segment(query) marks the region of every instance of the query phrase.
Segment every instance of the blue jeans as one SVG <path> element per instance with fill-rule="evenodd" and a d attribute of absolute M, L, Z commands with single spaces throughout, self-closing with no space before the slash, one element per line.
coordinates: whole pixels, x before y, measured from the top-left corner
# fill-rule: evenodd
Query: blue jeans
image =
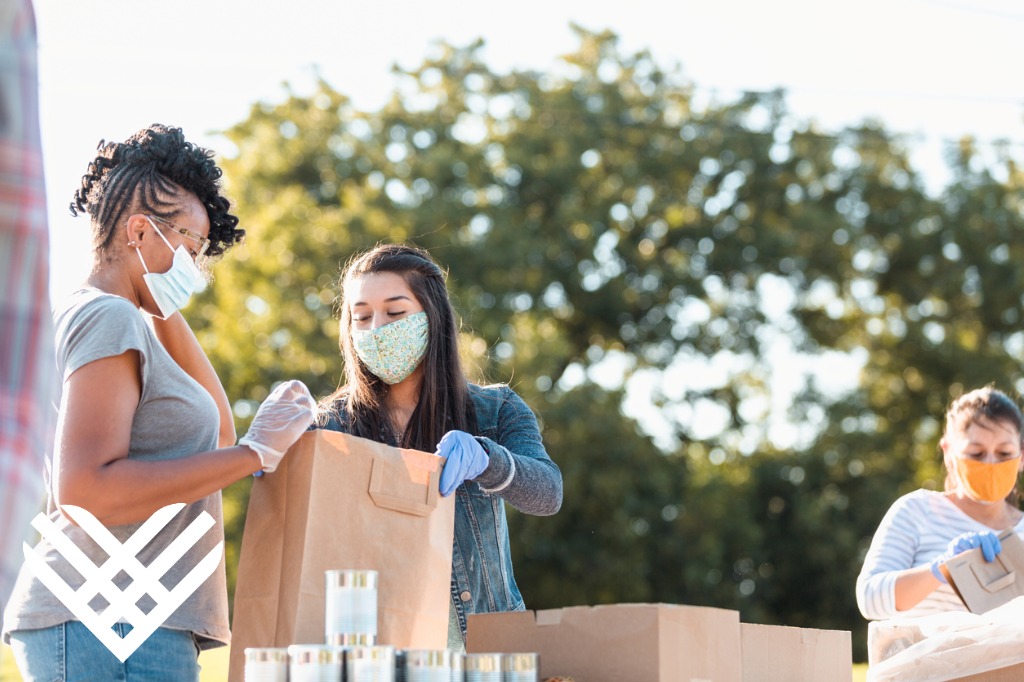
<path fill-rule="evenodd" d="M 10 635 L 15 660 L 25 682 L 197 682 L 199 678 L 198 647 L 191 632 L 160 627 L 122 663 L 79 621 L 70 621 L 50 628 L 12 631 Z M 123 638 L 132 628 L 130 624 L 118 623 L 112 627 Z"/>

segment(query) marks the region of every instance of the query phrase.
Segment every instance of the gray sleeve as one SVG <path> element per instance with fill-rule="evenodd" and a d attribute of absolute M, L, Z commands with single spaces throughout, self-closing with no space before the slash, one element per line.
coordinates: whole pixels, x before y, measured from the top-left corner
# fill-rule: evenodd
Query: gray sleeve
<path fill-rule="evenodd" d="M 114 357 L 131 350 L 139 351 L 141 364 L 144 369 L 150 348 L 148 331 L 145 320 L 136 308 L 129 301 L 113 296 L 103 296 L 91 302 L 78 311 L 59 340 L 57 350 L 62 368 L 62 381 L 66 381 L 73 372 L 94 361 L 108 357 Z"/>
<path fill-rule="evenodd" d="M 551 515 L 559 511 L 562 501 L 562 477 L 558 467 L 547 454 L 542 441 L 536 417 L 527 404 L 508 387 L 503 387 L 502 402 L 498 412 L 498 421 L 494 439 L 478 436 L 477 440 L 487 452 L 490 461 L 486 470 L 475 480 L 483 492 L 498 495 L 521 512 L 542 516 Z"/>

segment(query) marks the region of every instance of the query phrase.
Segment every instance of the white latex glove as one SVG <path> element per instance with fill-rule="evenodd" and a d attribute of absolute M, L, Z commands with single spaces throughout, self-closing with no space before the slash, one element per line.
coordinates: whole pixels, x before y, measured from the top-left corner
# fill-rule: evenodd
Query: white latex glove
<path fill-rule="evenodd" d="M 277 386 L 259 407 L 247 433 L 239 441 L 239 445 L 247 446 L 258 455 L 263 466 L 262 472 L 273 472 L 290 446 L 305 432 L 314 419 L 316 404 L 306 385 L 299 380 L 289 380 Z"/>

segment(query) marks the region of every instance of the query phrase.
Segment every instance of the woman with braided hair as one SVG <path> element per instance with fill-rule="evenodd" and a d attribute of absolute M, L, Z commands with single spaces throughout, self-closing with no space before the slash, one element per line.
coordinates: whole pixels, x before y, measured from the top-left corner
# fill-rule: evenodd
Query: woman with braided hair
<path fill-rule="evenodd" d="M 299 381 L 283 382 L 261 405 L 246 436 L 237 445 L 228 398 L 213 368 L 180 311 L 203 276 L 199 268 L 243 238 L 220 187 L 221 172 L 209 152 L 186 141 L 180 129 L 154 124 L 121 143 L 102 143 L 70 205 L 73 214 L 89 213 L 93 235 L 92 268 L 84 286 L 55 308 L 57 366 L 63 383 L 55 447 L 46 470 L 48 531 L 26 558 L 4 617 L 3 639 L 10 644 L 25 680 L 198 680 L 197 652 L 229 642 L 227 597 L 223 555 L 222 488 L 257 471 L 273 471 L 285 451 L 312 423 L 315 405 L 306 387 Z M 140 565 L 100 576 L 123 592 L 133 584 L 142 565 L 158 572 L 165 589 L 172 590 L 205 559 L 210 567 L 198 588 L 172 613 L 161 612 L 159 595 L 137 593 L 131 603 L 106 612 L 112 592 L 95 588 L 76 604 L 63 603 L 49 588 L 59 580 L 75 591 L 86 582 L 67 555 L 53 544 L 65 535 L 95 566 L 103 566 L 109 554 L 85 531 L 81 509 L 100 521 L 119 543 L 127 543 Z M 195 520 L 211 524 L 191 548 L 174 542 Z M 181 509 L 161 517 L 167 525 L 147 524 L 136 539 L 132 536 L 159 510 L 180 503 Z M 123 661 L 107 643 L 138 644 Z M 131 638 L 134 627 L 142 634 L 159 625 L 150 636 Z"/>

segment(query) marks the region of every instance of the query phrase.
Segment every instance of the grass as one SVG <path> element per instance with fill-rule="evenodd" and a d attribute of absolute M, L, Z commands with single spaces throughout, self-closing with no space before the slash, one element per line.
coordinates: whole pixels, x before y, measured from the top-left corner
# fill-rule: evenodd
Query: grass
<path fill-rule="evenodd" d="M 201 682 L 226 682 L 228 677 L 229 663 L 229 647 L 219 647 L 219 648 L 202 652 L 199 658 L 199 662 L 201 667 L 201 673 L 200 678 Z"/>

